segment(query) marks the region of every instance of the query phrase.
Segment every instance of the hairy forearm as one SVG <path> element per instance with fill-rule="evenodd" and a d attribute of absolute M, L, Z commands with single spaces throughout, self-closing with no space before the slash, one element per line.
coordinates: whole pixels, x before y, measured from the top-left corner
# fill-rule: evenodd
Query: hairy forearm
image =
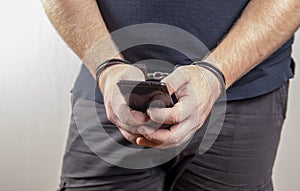
<path fill-rule="evenodd" d="M 89 69 L 94 76 L 95 74 L 94 72 L 98 64 L 112 57 L 118 57 L 118 53 L 117 49 L 114 45 L 113 41 L 109 37 L 109 33 L 103 20 L 98 8 L 96 0 L 43 0 L 44 7 L 49 18 L 55 28 L 59 33 L 72 50 L 82 59 Z"/>
<path fill-rule="evenodd" d="M 207 61 L 214 62 L 224 73 L 226 80 L 227 88 L 257 65 L 267 58 L 292 36 L 292 35 L 298 28 L 300 24 L 300 0 L 252 0 L 246 8 L 237 22 L 220 44 L 215 48 L 210 57 L 207 58 Z"/>

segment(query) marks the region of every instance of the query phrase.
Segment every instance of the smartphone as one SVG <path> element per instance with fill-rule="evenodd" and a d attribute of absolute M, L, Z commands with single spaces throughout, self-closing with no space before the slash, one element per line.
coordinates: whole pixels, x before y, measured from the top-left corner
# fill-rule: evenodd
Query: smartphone
<path fill-rule="evenodd" d="M 171 95 L 169 93 L 165 83 L 158 81 L 153 80 L 143 81 L 120 80 L 117 84 L 119 88 L 127 103 L 132 109 L 144 112 L 146 112 L 147 108 L 152 107 L 158 107 L 163 108 L 168 107 L 172 107 L 177 101 L 175 94 Z"/>

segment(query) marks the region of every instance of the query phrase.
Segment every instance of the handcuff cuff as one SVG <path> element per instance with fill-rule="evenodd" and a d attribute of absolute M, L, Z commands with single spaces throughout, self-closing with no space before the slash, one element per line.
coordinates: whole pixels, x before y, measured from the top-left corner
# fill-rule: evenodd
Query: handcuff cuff
<path fill-rule="evenodd" d="M 220 84 L 221 91 L 220 96 L 222 96 L 226 91 L 226 81 L 224 75 L 217 67 L 210 63 L 202 61 L 196 61 L 191 64 L 206 69 L 212 73 L 218 80 Z M 129 61 L 122 59 L 111 59 L 102 63 L 97 67 L 95 71 L 96 75 L 96 81 L 98 85 L 99 83 L 99 79 L 102 72 L 107 68 L 114 65 L 121 64 L 127 64 L 132 65 Z M 167 72 L 157 71 L 150 73 L 147 72 L 147 68 L 146 65 L 142 64 L 135 64 L 134 66 L 138 68 L 142 71 L 145 76 L 146 80 L 154 80 L 159 81 L 161 80 L 170 74 L 170 73 Z M 175 68 L 179 67 L 178 66 L 177 64 L 174 68 Z"/>

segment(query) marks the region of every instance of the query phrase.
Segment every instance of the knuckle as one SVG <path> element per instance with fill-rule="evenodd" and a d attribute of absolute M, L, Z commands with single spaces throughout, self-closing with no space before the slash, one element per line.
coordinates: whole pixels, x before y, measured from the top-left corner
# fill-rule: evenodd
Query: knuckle
<path fill-rule="evenodd" d="M 115 120 L 112 114 L 108 114 L 107 117 L 108 120 L 112 122 L 115 122 Z"/>
<path fill-rule="evenodd" d="M 166 117 L 162 115 L 158 115 L 154 114 L 151 116 L 151 120 L 157 123 L 163 124 L 165 122 L 166 118 Z"/>
<path fill-rule="evenodd" d="M 170 142 L 171 144 L 176 146 L 177 145 L 180 143 L 180 138 L 177 136 L 173 136 L 173 137 Z"/>
<path fill-rule="evenodd" d="M 135 143 L 135 137 L 133 136 L 128 136 L 124 138 L 128 139 L 127 140 L 133 143 Z"/>
<path fill-rule="evenodd" d="M 176 147 L 178 147 L 182 145 L 182 143 L 181 142 L 177 142 L 173 145 Z"/>
<path fill-rule="evenodd" d="M 135 136 L 129 133 L 127 133 L 124 131 L 120 129 L 121 132 L 125 139 L 133 143 L 135 143 Z"/>
<path fill-rule="evenodd" d="M 128 124 L 129 121 L 128 116 L 122 116 L 121 119 L 122 119 L 122 123 L 127 124 Z M 121 115 L 122 115 L 122 114 L 121 113 Z"/>
<path fill-rule="evenodd" d="M 136 133 L 136 131 L 135 131 L 133 127 L 132 129 L 132 127 L 125 124 L 122 124 L 122 128 L 124 129 L 129 133 Z"/>
<path fill-rule="evenodd" d="M 105 96 L 104 101 L 105 99 L 105 104 L 108 106 L 112 106 L 112 102 L 110 98 L 109 100 L 107 96 Z"/>
<path fill-rule="evenodd" d="M 143 136 L 149 141 L 152 142 L 153 141 L 153 137 L 152 136 L 148 134 L 144 134 Z"/>
<path fill-rule="evenodd" d="M 182 146 L 189 141 L 191 137 L 188 136 L 188 137 L 183 138 L 177 142 L 175 144 L 176 147 Z"/>
<path fill-rule="evenodd" d="M 120 130 L 124 136 L 125 137 L 129 136 L 130 135 L 134 136 L 133 134 L 135 133 L 130 127 L 125 125 L 125 124 L 118 122 L 117 121 L 116 125 Z"/>
<path fill-rule="evenodd" d="M 202 128 L 202 126 L 207 118 L 207 116 L 203 115 L 201 115 L 198 119 L 198 122 L 197 125 L 198 123 L 197 128 L 198 130 L 201 126 Z"/>
<path fill-rule="evenodd" d="M 171 118 L 170 118 L 172 123 L 174 124 L 180 122 L 180 118 L 181 118 L 180 112 L 176 111 L 171 113 Z"/>

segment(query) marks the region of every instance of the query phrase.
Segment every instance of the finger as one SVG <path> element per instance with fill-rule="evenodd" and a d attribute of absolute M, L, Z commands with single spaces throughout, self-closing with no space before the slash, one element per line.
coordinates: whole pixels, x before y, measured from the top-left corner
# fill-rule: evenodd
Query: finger
<path fill-rule="evenodd" d="M 129 109 L 132 111 L 130 111 L 134 119 L 138 121 L 139 122 L 143 123 L 141 124 L 148 123 L 150 119 L 150 117 L 148 115 L 142 112 L 135 110 Z"/>
<path fill-rule="evenodd" d="M 198 127 L 199 119 L 196 114 L 195 115 L 180 123 L 172 126 L 171 125 L 170 129 L 159 129 L 152 133 L 147 134 L 145 133 L 141 133 L 147 140 L 156 144 L 161 145 L 161 144 L 166 145 L 176 145 L 182 141 L 188 134 Z M 138 128 L 139 133 L 140 132 L 146 132 L 147 127 L 142 126 Z"/>
<path fill-rule="evenodd" d="M 115 107 L 115 113 L 118 118 L 119 121 L 129 126 L 138 126 L 142 125 L 146 122 L 149 117 L 146 116 L 148 115 L 139 111 L 133 110 L 126 105 L 128 104 L 120 104 L 119 106 Z"/>
<path fill-rule="evenodd" d="M 172 132 L 168 129 L 157 129 L 157 130 L 153 132 L 153 131 L 151 132 L 151 127 L 149 130 L 149 127 L 145 126 L 140 126 L 138 129 L 139 132 L 149 141 L 157 145 L 158 145 L 162 144 L 170 139 L 172 135 Z M 150 131 L 151 133 L 146 133 Z"/>
<path fill-rule="evenodd" d="M 192 117 L 178 124 L 174 125 L 170 128 L 170 130 L 172 133 L 173 134 L 171 138 L 164 144 L 167 145 L 172 145 L 176 146 L 182 142 L 191 132 L 196 132 L 193 130 L 197 129 L 198 125 L 198 119 L 195 119 L 195 117 Z"/>
<path fill-rule="evenodd" d="M 118 119 L 116 115 L 112 112 L 111 107 L 108 107 L 106 110 L 107 116 L 110 121 L 116 125 L 116 126 L 120 131 L 124 138 L 133 143 L 136 144 L 136 138 L 142 135 L 136 133 L 138 132 L 136 128 L 130 128 L 127 126 L 121 123 Z M 129 131 L 125 129 L 130 129 L 130 131 Z M 134 132 L 131 132 L 132 131 Z"/>
<path fill-rule="evenodd" d="M 120 116 L 121 117 L 116 116 L 117 118 L 116 123 L 120 128 L 124 129 L 129 132 L 131 133 L 138 134 L 139 132 L 137 128 L 141 125 L 145 124 L 144 123 L 136 120 L 134 116 L 133 118 L 134 115 L 137 116 L 136 113 L 138 111 L 131 110 L 133 111 L 126 115 L 124 111 Z M 138 115 L 140 119 L 142 118 L 144 119 L 148 117 L 142 116 L 143 115 L 147 115 L 140 112 Z M 134 113 L 136 114 L 131 114 Z"/>
<path fill-rule="evenodd" d="M 111 106 L 114 113 L 117 117 L 119 121 L 127 126 L 139 126 L 141 125 L 148 120 L 147 115 L 144 113 L 134 110 L 131 109 L 126 103 L 121 95 L 116 95 L 114 99 L 113 97 L 112 104 L 112 106 Z"/>
<path fill-rule="evenodd" d="M 193 97 L 189 96 L 185 96 L 180 99 L 173 107 L 169 108 L 157 108 L 151 107 L 147 109 L 147 113 L 151 120 L 158 123 L 165 124 L 176 124 L 181 122 L 185 120 L 193 114 L 197 109 L 197 103 L 196 105 Z"/>
<path fill-rule="evenodd" d="M 158 145 L 155 147 L 163 149 L 176 147 L 183 146 L 187 146 L 184 144 L 188 144 L 192 139 L 197 130 L 196 128 L 194 129 L 193 130 L 189 132 L 189 134 L 185 136 L 182 140 L 178 141 L 175 145 L 175 143 L 171 143 L 167 142 L 167 143 L 160 145 Z"/>
<path fill-rule="evenodd" d="M 136 144 L 137 144 L 141 146 L 150 147 L 155 148 L 153 147 L 157 147 L 160 145 L 156 143 L 154 143 L 152 142 L 147 140 L 146 138 L 142 137 L 138 137 L 136 140 Z"/>
<path fill-rule="evenodd" d="M 137 138 L 141 136 L 142 135 L 131 133 L 125 130 L 126 129 L 119 128 L 120 131 L 124 138 L 131 142 L 132 143 L 137 144 L 136 142 Z"/>
<path fill-rule="evenodd" d="M 188 82 L 189 80 L 188 76 L 184 74 L 184 72 L 178 68 L 179 69 L 176 69 L 169 75 L 162 80 L 162 82 L 166 83 L 167 88 L 170 95 L 171 95 L 176 92 L 179 88 Z"/>
<path fill-rule="evenodd" d="M 120 127 L 120 128 L 124 129 L 129 132 L 134 133 L 138 133 L 137 128 L 137 126 L 139 126 L 143 124 L 149 120 L 149 117 L 144 113 L 134 110 L 131 109 L 126 103 L 123 97 L 118 90 L 114 90 L 116 91 L 114 95 L 110 97 L 110 101 L 108 103 L 108 108 L 111 108 L 111 111 L 108 111 L 109 120 Z"/>
<path fill-rule="evenodd" d="M 117 120 L 117 116 L 113 113 L 111 106 L 107 106 L 106 109 L 106 115 L 108 120 L 113 123 L 116 124 Z"/>
<path fill-rule="evenodd" d="M 181 146 L 190 141 L 193 136 L 197 130 L 195 127 L 194 129 L 187 134 L 183 139 L 175 143 L 171 142 L 159 143 L 152 142 L 148 140 L 144 137 L 138 137 L 136 140 L 136 144 L 143 146 L 150 147 L 154 147 L 163 149 L 175 147 Z"/>
<path fill-rule="evenodd" d="M 142 134 L 142 135 L 146 134 L 150 134 L 158 130 L 159 129 L 169 129 L 170 127 L 170 125 L 156 123 L 150 120 L 148 122 L 143 125 L 139 127 L 138 128 L 138 133 Z"/>

